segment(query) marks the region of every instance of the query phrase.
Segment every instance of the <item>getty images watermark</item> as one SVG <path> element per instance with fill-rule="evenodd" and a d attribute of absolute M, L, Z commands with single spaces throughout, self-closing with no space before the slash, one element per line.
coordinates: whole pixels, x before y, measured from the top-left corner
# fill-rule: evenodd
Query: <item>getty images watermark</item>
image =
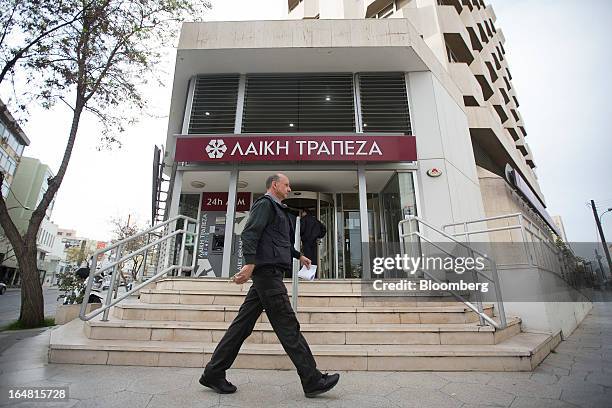
<path fill-rule="evenodd" d="M 375 279 L 371 282 L 373 290 L 377 292 L 428 291 L 479 291 L 485 294 L 489 289 L 489 282 L 472 282 L 461 279 L 455 282 L 436 282 L 435 280 L 423 278 L 418 280 L 400 279 L 386 280 L 382 279 L 386 272 L 402 271 L 414 276 L 418 271 L 438 271 L 453 272 L 460 276 L 467 272 L 482 271 L 485 267 L 485 258 L 479 257 L 413 257 L 398 254 L 394 257 L 378 257 L 373 259 L 372 271 L 379 279 Z"/>

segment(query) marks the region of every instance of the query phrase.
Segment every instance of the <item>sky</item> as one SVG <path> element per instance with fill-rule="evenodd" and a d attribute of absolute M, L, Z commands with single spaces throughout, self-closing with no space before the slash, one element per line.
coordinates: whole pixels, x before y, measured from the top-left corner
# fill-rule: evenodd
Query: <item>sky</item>
<path fill-rule="evenodd" d="M 568 0 L 490 0 L 497 15 L 496 26 L 502 29 L 506 38 L 507 57 L 528 135 L 526 139 L 532 150 L 537 167 L 536 171 L 551 214 L 562 215 L 569 240 L 591 242 L 597 239 L 592 212 L 586 205 L 587 200 L 595 199 L 602 210 L 612 206 L 612 137 L 608 122 L 612 115 L 612 106 L 609 102 L 612 86 L 609 69 L 612 64 L 612 55 L 609 51 L 609 40 L 612 36 L 612 3 L 607 0 L 591 0 L 579 2 Z M 92 239 L 107 240 L 111 238 L 110 218 L 120 217 L 144 224 L 150 220 L 151 208 L 153 146 L 165 144 L 175 53 L 170 47 L 167 55 L 158 66 L 165 83 L 163 87 L 147 90 L 151 113 L 121 136 L 123 148 L 111 151 L 97 151 L 99 126 L 93 119 L 85 118 L 78 134 L 72 159 L 63 183 L 58 193 L 52 219 L 60 228 L 75 229 L 78 235 Z M 69 129 L 70 115 L 62 106 L 58 105 L 49 111 L 31 107 L 29 120 L 23 127 L 32 142 L 23 155 L 37 158 L 55 170 L 59 167 Z M 258 20 L 283 18 L 287 0 L 212 0 L 213 9 L 204 17 L 208 20 Z M 608 241 L 612 241 L 612 212 L 603 218 Z"/>

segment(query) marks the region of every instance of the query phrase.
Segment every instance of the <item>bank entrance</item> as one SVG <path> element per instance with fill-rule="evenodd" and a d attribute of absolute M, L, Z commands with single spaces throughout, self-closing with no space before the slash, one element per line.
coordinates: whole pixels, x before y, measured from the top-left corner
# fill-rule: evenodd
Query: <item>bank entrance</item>
<path fill-rule="evenodd" d="M 417 214 L 417 195 L 413 171 L 404 170 L 365 169 L 361 170 L 287 170 L 282 172 L 289 177 L 292 191 L 285 202 L 297 223 L 297 218 L 305 210 L 321 224 L 325 231 L 324 236 L 317 240 L 315 260 L 318 266 L 316 279 L 352 279 L 369 276 L 370 258 L 378 256 L 391 256 L 399 252 L 398 222 L 407 215 Z M 197 265 L 193 275 L 224 277 L 234 275 L 242 266 L 242 247 L 240 238 L 248 217 L 251 204 L 265 192 L 265 180 L 275 170 L 255 170 L 237 167 L 234 171 L 186 171 L 183 175 L 181 195 L 181 213 L 199 219 L 198 241 L 193 244 L 192 251 L 196 251 Z M 235 183 L 235 195 L 232 201 L 232 183 Z M 303 251 L 306 242 L 301 242 Z"/>

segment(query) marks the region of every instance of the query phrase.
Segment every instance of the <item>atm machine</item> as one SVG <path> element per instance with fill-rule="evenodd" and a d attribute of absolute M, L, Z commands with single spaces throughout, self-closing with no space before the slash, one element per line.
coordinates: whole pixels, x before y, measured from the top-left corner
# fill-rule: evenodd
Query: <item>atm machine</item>
<path fill-rule="evenodd" d="M 200 231 L 198 239 L 196 269 L 195 276 L 221 277 L 225 238 L 227 193 L 203 193 L 202 207 L 199 221 L 200 225 Z M 238 196 L 234 229 L 232 251 L 230 258 L 230 276 L 236 273 L 243 267 L 241 234 L 247 219 L 251 203 L 251 193 L 240 192 Z M 217 199 L 211 200 L 210 196 L 217 197 L 224 195 L 221 208 Z M 210 205 L 213 201 L 216 205 Z"/>

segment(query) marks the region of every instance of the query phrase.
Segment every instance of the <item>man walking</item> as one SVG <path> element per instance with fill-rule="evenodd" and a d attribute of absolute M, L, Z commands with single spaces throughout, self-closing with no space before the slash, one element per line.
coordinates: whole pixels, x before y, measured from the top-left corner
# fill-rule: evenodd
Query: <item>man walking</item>
<path fill-rule="evenodd" d="M 214 390 L 219 393 L 232 393 L 236 391 L 236 387 L 226 380 L 225 375 L 235 359 L 243 342 L 251 333 L 257 320 L 264 309 L 273 328 L 283 347 L 296 367 L 306 397 L 313 397 L 328 391 L 336 385 L 339 379 L 339 374 L 322 374 L 316 367 L 316 363 L 309 347 L 301 333 L 299 323 L 290 303 L 285 285 L 282 280 L 285 272 L 291 269 L 293 258 L 299 259 L 304 266 L 310 267 L 311 261 L 293 248 L 294 229 L 287 213 L 287 208 L 282 202 L 291 191 L 289 179 L 281 173 L 270 176 L 266 181 L 267 193 L 253 204 L 247 223 L 242 234 L 243 252 L 245 265 L 233 279 L 236 284 L 243 284 L 252 278 L 253 282 L 237 315 L 216 348 L 200 379 L 201 384 Z"/>

